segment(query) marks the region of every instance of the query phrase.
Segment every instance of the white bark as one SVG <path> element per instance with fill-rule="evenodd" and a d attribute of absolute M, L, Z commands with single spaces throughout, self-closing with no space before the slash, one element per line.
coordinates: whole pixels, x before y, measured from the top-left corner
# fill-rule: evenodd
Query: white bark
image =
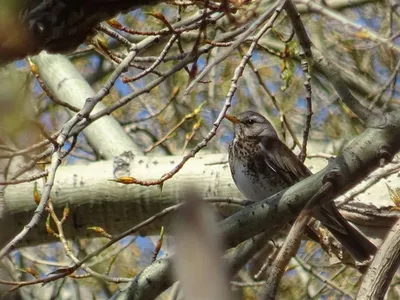
<path fill-rule="evenodd" d="M 87 98 L 93 97 L 95 93 L 79 72 L 68 59 L 61 55 L 50 55 L 43 51 L 42 53 L 32 58 L 32 60 L 39 68 L 41 78 L 50 89 L 52 93 L 55 97 L 80 109 Z M 93 124 L 89 126 L 83 131 L 90 144 L 104 158 L 110 159 L 115 156 L 120 154 L 125 151 L 131 151 L 135 153 L 141 153 L 141 151 L 125 132 L 116 120 L 111 116 L 105 116 L 98 120 Z M 104 103 L 98 103 L 93 111 L 95 113 L 105 108 Z"/>
<path fill-rule="evenodd" d="M 170 205 L 175 204 L 180 201 L 183 189 L 195 190 L 205 197 L 241 197 L 240 193 L 235 186 L 231 178 L 228 164 L 215 164 L 226 160 L 226 154 L 200 154 L 195 158 L 190 160 L 176 176 L 165 183 L 162 190 L 157 186 L 146 187 L 137 185 L 123 185 L 107 180 L 114 178 L 114 164 L 112 160 L 91 163 L 86 165 L 79 165 L 63 166 L 58 170 L 52 196 L 54 202 L 57 208 L 62 208 L 68 203 L 71 209 L 71 215 L 65 225 L 65 229 L 70 235 L 79 236 L 87 234 L 86 226 L 99 226 L 112 233 L 119 232 L 130 227 L 153 214 Z M 7 231 L 1 230 L 0 235 L 0 246 L 19 231 L 31 217 L 36 206 L 33 200 L 33 182 L 6 187 L 5 194 L 7 213 Z M 156 179 L 176 165 L 180 161 L 180 156 L 162 157 L 154 157 L 134 156 L 130 162 L 129 175 L 141 179 Z M 359 198 L 377 206 L 390 205 L 390 200 L 385 183 L 379 182 Z M 28 244 L 46 241 L 50 238 L 41 226 L 34 231 L 27 241 Z M 314 171 L 323 167 L 323 160 L 313 160 L 306 163 L 310 166 L 314 165 Z M 397 175 L 391 175 L 392 184 L 400 184 Z"/>

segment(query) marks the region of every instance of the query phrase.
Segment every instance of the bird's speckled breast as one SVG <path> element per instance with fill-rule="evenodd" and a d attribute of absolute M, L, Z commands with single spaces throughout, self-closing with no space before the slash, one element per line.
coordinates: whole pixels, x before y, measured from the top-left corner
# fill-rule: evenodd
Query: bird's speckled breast
<path fill-rule="evenodd" d="M 229 161 L 232 176 L 236 185 L 241 192 L 248 200 L 259 201 L 264 199 L 282 190 L 289 186 L 280 177 L 277 173 L 268 166 L 260 153 L 260 151 L 258 143 L 246 144 L 234 140 L 230 146 Z"/>

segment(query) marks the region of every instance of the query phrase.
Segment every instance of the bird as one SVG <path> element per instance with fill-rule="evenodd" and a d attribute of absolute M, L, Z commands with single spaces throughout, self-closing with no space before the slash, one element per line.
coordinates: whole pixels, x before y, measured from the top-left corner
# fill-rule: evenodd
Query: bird
<path fill-rule="evenodd" d="M 291 186 L 312 174 L 311 172 L 289 148 L 280 140 L 276 131 L 270 122 L 262 115 L 253 111 L 245 111 L 236 116 L 225 114 L 225 118 L 234 124 L 234 137 L 229 146 L 229 163 L 232 177 L 237 187 L 248 200 L 261 201 Z M 369 261 L 376 251 L 376 246 L 357 230 L 340 214 L 333 201 L 314 207 L 312 211 L 313 216 L 321 222 L 343 246 L 356 261 L 362 262 Z"/>

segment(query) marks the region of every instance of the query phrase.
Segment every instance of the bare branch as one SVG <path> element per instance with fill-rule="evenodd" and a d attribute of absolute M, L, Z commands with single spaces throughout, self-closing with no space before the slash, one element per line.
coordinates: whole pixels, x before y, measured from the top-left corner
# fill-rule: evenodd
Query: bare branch
<path fill-rule="evenodd" d="M 384 299 L 385 296 L 393 277 L 400 264 L 400 218 L 390 231 L 380 248 L 366 273 L 356 297 L 358 299 Z"/>

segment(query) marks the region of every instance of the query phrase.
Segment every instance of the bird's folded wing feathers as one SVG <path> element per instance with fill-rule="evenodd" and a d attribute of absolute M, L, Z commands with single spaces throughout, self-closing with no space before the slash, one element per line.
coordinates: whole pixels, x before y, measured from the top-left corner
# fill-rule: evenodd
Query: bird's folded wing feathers
<path fill-rule="evenodd" d="M 267 165 L 276 172 L 280 173 L 285 179 L 288 183 L 292 184 L 299 181 L 304 178 L 308 177 L 312 174 L 309 170 L 297 157 L 285 144 L 278 139 L 269 137 L 261 139 L 261 148 L 266 161 Z"/>
<path fill-rule="evenodd" d="M 312 173 L 283 142 L 277 139 L 272 139 L 271 138 L 262 140 L 262 148 L 265 153 L 262 153 L 265 155 L 267 164 L 271 166 L 275 171 L 280 173 L 286 180 L 292 184 L 311 175 Z M 313 215 L 325 225 L 325 226 L 342 234 L 346 234 L 347 232 L 346 228 L 348 227 L 347 222 L 339 213 L 333 202 L 330 202 L 320 206 L 319 205 L 313 209 Z"/>
<path fill-rule="evenodd" d="M 329 229 L 333 233 L 335 231 L 339 232 L 344 235 L 348 234 L 348 229 L 346 229 L 350 226 L 344 218 L 339 212 L 335 206 L 335 205 L 332 201 L 320 206 L 316 206 L 313 210 L 313 216 L 324 224 L 325 227 Z"/>

